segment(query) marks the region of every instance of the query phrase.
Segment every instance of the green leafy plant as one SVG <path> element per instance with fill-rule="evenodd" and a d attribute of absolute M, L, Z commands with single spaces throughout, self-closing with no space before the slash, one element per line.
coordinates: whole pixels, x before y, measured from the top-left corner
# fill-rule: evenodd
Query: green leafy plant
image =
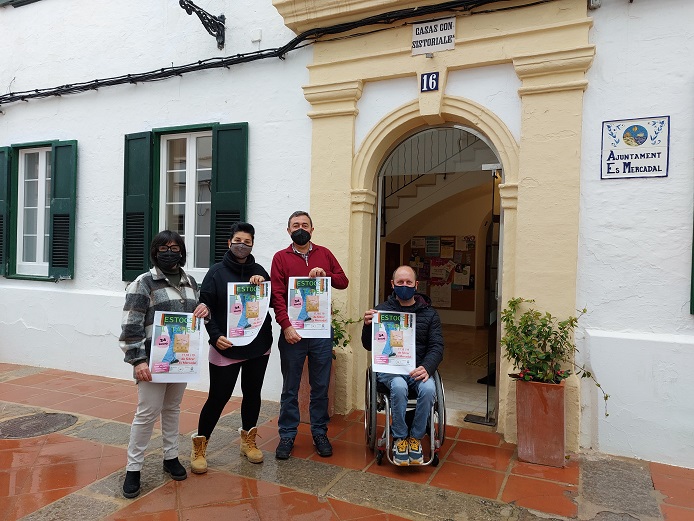
<path fill-rule="evenodd" d="M 331 323 L 333 331 L 333 359 L 336 359 L 334 348 L 343 347 L 347 347 L 350 343 L 352 339 L 347 329 L 349 325 L 361 322 L 364 318 L 354 319 L 347 317 L 341 309 L 337 306 L 335 300 L 332 303 L 332 310 Z"/>
<path fill-rule="evenodd" d="M 578 317 L 571 316 L 561 321 L 548 312 L 542 313 L 530 307 L 522 311 L 520 307 L 524 304 L 533 304 L 534 300 L 517 297 L 509 300 L 507 306 L 501 313 L 501 319 L 504 329 L 504 334 L 499 344 L 505 348 L 504 355 L 519 371 L 508 376 L 521 380 L 556 384 L 569 377 L 573 369 L 578 377 L 591 379 L 601 392 L 605 401 L 609 398 L 591 372 L 575 363 L 574 356 L 578 350 L 574 342 L 574 332 L 580 317 L 587 312 L 585 308 L 579 311 Z M 604 416 L 609 416 L 606 408 Z"/>

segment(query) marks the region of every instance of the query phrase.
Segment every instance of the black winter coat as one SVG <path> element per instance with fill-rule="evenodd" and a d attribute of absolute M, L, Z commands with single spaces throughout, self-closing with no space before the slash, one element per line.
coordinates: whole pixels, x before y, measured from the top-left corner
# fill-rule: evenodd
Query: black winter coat
<path fill-rule="evenodd" d="M 411 306 L 402 306 L 393 293 L 386 302 L 377 305 L 375 309 L 382 311 L 390 311 L 416 313 L 416 365 L 424 367 L 431 377 L 443 359 L 444 345 L 440 318 L 437 311 L 431 305 L 431 301 L 427 295 L 415 293 L 415 304 Z M 364 325 L 362 331 L 362 343 L 365 349 L 372 351 L 372 325 Z"/>
<path fill-rule="evenodd" d="M 210 308 L 210 317 L 206 324 L 210 343 L 221 355 L 231 359 L 244 360 L 264 355 L 272 346 L 272 330 L 270 314 L 268 314 L 256 338 L 248 346 L 233 346 L 229 349 L 220 350 L 215 346 L 219 337 L 227 335 L 227 316 L 228 311 L 227 296 L 227 283 L 232 282 L 248 282 L 253 275 L 262 275 L 266 281 L 270 281 L 270 276 L 260 264 L 256 263 L 253 256 L 249 255 L 245 263 L 239 263 L 230 251 L 227 251 L 222 261 L 213 265 L 209 270 L 203 280 L 200 290 L 200 301 Z"/>

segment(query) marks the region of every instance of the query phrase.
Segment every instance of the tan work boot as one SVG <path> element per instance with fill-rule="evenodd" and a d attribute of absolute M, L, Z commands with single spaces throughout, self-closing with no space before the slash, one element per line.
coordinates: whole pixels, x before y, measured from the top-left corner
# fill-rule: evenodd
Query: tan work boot
<path fill-rule="evenodd" d="M 263 460 L 263 452 L 257 448 L 256 443 L 257 428 L 253 427 L 247 432 L 240 428 L 239 431 L 241 437 L 240 450 L 241 454 L 247 457 L 248 461 L 252 463 L 261 463 Z"/>
<path fill-rule="evenodd" d="M 191 471 L 196 474 L 202 474 L 207 472 L 206 449 L 208 441 L 205 436 L 198 436 L 197 434 L 192 436 L 191 466 Z"/>

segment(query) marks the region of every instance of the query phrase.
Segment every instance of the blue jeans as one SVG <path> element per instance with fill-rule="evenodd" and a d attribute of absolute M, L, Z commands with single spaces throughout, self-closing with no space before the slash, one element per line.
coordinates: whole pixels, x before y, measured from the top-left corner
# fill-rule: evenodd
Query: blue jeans
<path fill-rule="evenodd" d="M 300 418 L 298 402 L 298 393 L 305 359 L 308 357 L 308 369 L 310 388 L 310 404 L 309 408 L 311 425 L 311 431 L 313 435 L 327 434 L 329 420 L 328 405 L 328 391 L 332 361 L 332 338 L 312 339 L 303 339 L 295 344 L 289 344 L 281 334 L 278 344 L 280 354 L 283 382 L 278 423 L 280 437 L 295 438 Z"/>
<path fill-rule="evenodd" d="M 408 429 L 405 418 L 409 389 L 415 389 L 417 393 L 417 403 L 413 420 L 409 432 L 410 436 L 419 440 L 423 437 L 427 430 L 428 419 L 436 396 L 436 389 L 434 380 L 431 376 L 426 382 L 416 380 L 408 375 L 401 375 L 385 373 L 377 373 L 377 381 L 384 384 L 390 391 L 391 413 L 392 418 L 391 427 L 392 434 L 394 439 L 400 439 L 408 437 Z"/>

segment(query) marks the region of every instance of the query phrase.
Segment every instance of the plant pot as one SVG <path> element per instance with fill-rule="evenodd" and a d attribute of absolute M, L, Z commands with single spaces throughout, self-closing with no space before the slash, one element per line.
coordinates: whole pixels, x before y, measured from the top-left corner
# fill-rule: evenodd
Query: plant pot
<path fill-rule="evenodd" d="M 556 467 L 565 467 L 565 424 L 564 401 L 565 388 L 563 380 L 560 384 L 533 382 L 517 380 L 516 391 L 518 459 L 522 461 Z"/>
<path fill-rule="evenodd" d="M 310 400 L 310 387 L 308 371 L 308 360 L 306 360 L 304 364 L 300 385 L 298 398 L 300 414 L 300 422 L 310 424 L 310 414 L 309 410 Z M 328 391 L 328 413 L 331 418 L 334 413 L 335 379 L 335 359 L 331 365 L 330 380 Z"/>

